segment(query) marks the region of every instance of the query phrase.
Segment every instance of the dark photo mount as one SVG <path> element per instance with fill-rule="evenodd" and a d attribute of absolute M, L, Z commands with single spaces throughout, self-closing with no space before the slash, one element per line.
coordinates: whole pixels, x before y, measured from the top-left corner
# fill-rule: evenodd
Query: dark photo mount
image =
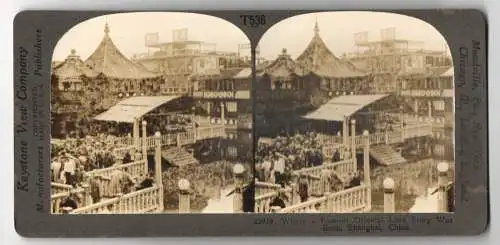
<path fill-rule="evenodd" d="M 376 12 L 396 13 L 417 18 L 434 26 L 447 41 L 453 61 L 454 73 L 454 151 L 455 171 L 453 188 L 438 190 L 442 192 L 455 193 L 454 213 L 435 213 L 431 214 L 407 213 L 328 213 L 314 214 L 296 213 L 292 215 L 275 213 L 215 214 L 197 214 L 181 215 L 164 213 L 160 214 L 86 215 L 52 215 L 50 211 L 51 182 L 50 171 L 50 105 L 51 56 L 58 40 L 75 25 L 91 18 L 119 12 L 103 11 L 26 11 L 17 15 L 14 24 L 14 32 L 15 154 L 15 223 L 17 232 L 26 237 L 84 237 L 107 236 L 120 237 L 159 236 L 220 236 L 265 235 L 269 236 L 286 235 L 299 236 L 350 235 L 474 235 L 485 231 L 489 223 L 487 107 L 487 23 L 483 14 L 476 10 L 377 10 Z M 267 31 L 277 23 L 290 17 L 305 13 L 326 12 L 322 11 L 187 11 L 214 16 L 230 22 L 242 30 L 251 42 L 252 64 L 257 64 L 257 45 Z M 254 100 L 253 109 L 253 141 L 254 155 L 260 135 L 257 128 L 259 123 Z M 252 98 L 259 97 L 258 78 L 258 65 L 251 68 L 253 80 Z M 247 191 L 256 185 L 251 181 L 233 190 L 239 192 Z M 217 222 L 217 226 L 203 225 Z M 136 226 L 137 222 L 145 225 Z"/>

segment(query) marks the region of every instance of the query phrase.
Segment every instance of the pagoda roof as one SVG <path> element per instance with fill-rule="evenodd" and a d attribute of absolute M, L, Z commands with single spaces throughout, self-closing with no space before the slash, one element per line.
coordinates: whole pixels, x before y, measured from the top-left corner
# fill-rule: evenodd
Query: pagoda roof
<path fill-rule="evenodd" d="M 319 29 L 317 23 L 314 29 L 315 33 L 307 47 L 297 59 L 296 61 L 305 68 L 319 76 L 335 78 L 358 77 L 368 76 L 368 74 L 356 68 L 352 63 L 338 58 L 329 50 L 325 43 L 321 38 L 319 34 Z"/>
<path fill-rule="evenodd" d="M 302 66 L 296 62 L 286 53 L 286 49 L 283 49 L 282 54 L 279 55 L 277 59 L 272 62 L 263 69 L 263 75 L 268 75 L 274 78 L 278 78 L 285 79 L 295 75 L 298 76 L 303 76 L 307 74 L 306 70 Z"/>
<path fill-rule="evenodd" d="M 148 71 L 145 67 L 132 61 L 120 52 L 110 37 L 108 24 L 106 24 L 105 30 L 105 34 L 101 42 L 94 52 L 92 53 L 84 63 L 95 75 L 102 74 L 108 77 L 128 79 L 141 79 L 158 77 L 162 75 Z"/>
<path fill-rule="evenodd" d="M 89 76 L 89 77 L 95 75 L 91 70 L 86 67 L 82 59 L 77 55 L 75 50 L 71 50 L 71 52 L 65 60 L 54 65 L 53 69 L 53 73 L 57 76 L 62 80 L 66 80 L 70 79 L 79 80 L 82 75 Z"/>

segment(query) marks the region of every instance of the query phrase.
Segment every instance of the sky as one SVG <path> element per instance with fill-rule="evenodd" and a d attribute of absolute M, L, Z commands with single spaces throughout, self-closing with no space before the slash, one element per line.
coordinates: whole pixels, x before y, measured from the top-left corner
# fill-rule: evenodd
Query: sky
<path fill-rule="evenodd" d="M 231 23 L 219 18 L 205 15 L 190 13 L 147 12 L 145 13 L 130 13 L 106 15 L 87 20 L 71 28 L 58 42 L 55 48 L 53 56 L 53 60 L 63 61 L 73 48 L 84 61 L 94 51 L 101 41 L 104 34 L 104 27 L 107 20 L 110 28 L 110 36 L 116 45 L 124 55 L 130 58 L 133 54 L 140 53 L 145 53 L 149 51 L 145 46 L 145 34 L 150 33 L 159 32 L 160 42 L 172 41 L 172 31 L 176 29 L 189 28 L 188 37 L 191 40 L 197 40 L 217 44 L 216 49 L 220 51 L 238 52 L 238 44 L 248 44 L 249 40 L 243 32 Z"/>
<path fill-rule="evenodd" d="M 431 25 L 419 19 L 398 14 L 374 12 L 328 12 L 305 14 L 292 17 L 279 22 L 267 30 L 259 42 L 260 52 L 261 57 L 269 59 L 275 59 L 284 47 L 294 59 L 306 48 L 314 34 L 313 30 L 316 19 L 320 30 L 320 35 L 330 49 L 335 55 L 340 56 L 344 53 L 357 51 L 354 42 L 354 33 L 368 31 L 368 41 L 375 41 L 380 40 L 380 30 L 393 27 L 396 28 L 396 38 L 423 41 L 423 48 L 426 49 L 442 51 L 447 47 L 446 42 L 442 35 Z"/>
<path fill-rule="evenodd" d="M 131 13 L 107 15 L 87 20 L 73 27 L 60 39 L 55 48 L 53 56 L 53 60 L 63 61 L 73 48 L 84 60 L 96 49 L 104 34 L 104 27 L 107 20 L 110 27 L 110 35 L 116 46 L 128 57 L 132 57 L 133 54 L 149 52 L 145 45 L 145 34 L 159 32 L 161 42 L 172 41 L 172 30 L 184 28 L 189 28 L 188 39 L 215 43 L 217 51 L 225 51 L 238 52 L 238 44 L 248 44 L 249 40 L 242 31 L 229 22 L 212 16 L 189 13 L 147 12 L 145 13 Z M 397 14 L 374 12 L 329 12 L 306 14 L 288 18 L 270 27 L 259 42 L 260 57 L 274 60 L 284 47 L 294 59 L 305 49 L 313 35 L 313 29 L 315 21 L 319 23 L 320 35 L 332 52 L 338 56 L 344 53 L 356 51 L 354 43 L 354 33 L 368 31 L 368 40 L 380 40 L 379 30 L 390 27 L 396 27 L 396 38 L 424 41 L 423 48 L 442 51 L 445 47 L 445 40 L 433 26 L 419 19 Z"/>

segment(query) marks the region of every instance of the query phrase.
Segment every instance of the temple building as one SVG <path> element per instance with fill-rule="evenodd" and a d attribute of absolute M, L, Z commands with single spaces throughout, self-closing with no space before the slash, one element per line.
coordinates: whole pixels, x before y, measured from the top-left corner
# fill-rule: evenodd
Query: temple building
<path fill-rule="evenodd" d="M 318 24 L 315 22 L 313 37 L 303 52 L 294 61 L 284 48 L 281 54 L 258 73 L 257 92 L 257 118 L 256 122 L 259 134 L 271 137 L 277 133 L 290 132 L 290 130 L 304 127 L 310 129 L 310 123 L 306 123 L 302 116 L 310 111 L 315 109 L 327 102 L 331 98 L 344 94 L 357 94 L 364 93 L 368 87 L 370 78 L 369 74 L 358 69 L 350 62 L 339 59 L 330 51 L 320 35 Z"/>
<path fill-rule="evenodd" d="M 52 130 L 53 136 L 64 136 L 77 129 L 85 130 L 86 119 L 106 110 L 121 100 L 127 97 L 142 95 L 159 95 L 164 81 L 160 74 L 149 71 L 141 65 L 129 59 L 119 51 L 110 36 L 110 29 L 107 22 L 104 29 L 104 35 L 100 43 L 93 53 L 84 62 L 73 49 L 67 58 L 52 69 L 52 115 L 53 121 Z"/>
<path fill-rule="evenodd" d="M 298 57 L 296 61 L 309 72 L 314 74 L 321 82 L 321 89 L 328 92 L 353 93 L 357 94 L 363 92 L 370 83 L 369 80 L 369 74 L 362 71 L 348 61 L 342 60 L 337 57 L 330 51 L 325 43 L 320 36 L 319 31 L 318 23 L 316 23 L 314 29 L 314 35 L 308 46 Z"/>

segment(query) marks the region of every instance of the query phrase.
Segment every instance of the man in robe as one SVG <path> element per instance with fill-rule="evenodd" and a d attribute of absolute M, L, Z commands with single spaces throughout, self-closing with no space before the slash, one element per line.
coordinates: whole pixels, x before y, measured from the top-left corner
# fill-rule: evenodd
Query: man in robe
<path fill-rule="evenodd" d="M 62 168 L 62 164 L 61 159 L 60 157 L 56 157 L 51 163 L 51 173 L 52 171 L 51 177 L 51 181 L 56 182 L 60 179 L 60 173 Z"/>
<path fill-rule="evenodd" d="M 283 176 L 285 172 L 285 166 L 286 164 L 284 158 L 280 156 L 276 156 L 274 163 L 274 172 L 276 184 L 280 184 L 283 188 L 285 184 L 284 181 Z"/>
<path fill-rule="evenodd" d="M 71 157 L 70 157 L 68 153 L 65 153 L 63 160 L 64 162 L 64 172 L 65 176 L 66 184 L 71 185 L 75 187 L 76 185 L 76 181 L 75 177 L 77 166 L 76 161 Z"/>
<path fill-rule="evenodd" d="M 324 168 L 321 170 L 320 177 L 320 193 L 322 194 L 327 192 L 331 192 L 332 182 L 332 175 L 331 171 L 326 168 Z"/>
<path fill-rule="evenodd" d="M 300 199 L 301 202 L 304 202 L 308 200 L 309 193 L 308 192 L 308 178 L 305 174 L 301 174 L 300 177 L 298 187 L 298 192 Z"/>
<path fill-rule="evenodd" d="M 340 161 L 340 154 L 338 149 L 336 149 L 334 153 L 332 158 L 332 162 L 336 162 Z"/>

